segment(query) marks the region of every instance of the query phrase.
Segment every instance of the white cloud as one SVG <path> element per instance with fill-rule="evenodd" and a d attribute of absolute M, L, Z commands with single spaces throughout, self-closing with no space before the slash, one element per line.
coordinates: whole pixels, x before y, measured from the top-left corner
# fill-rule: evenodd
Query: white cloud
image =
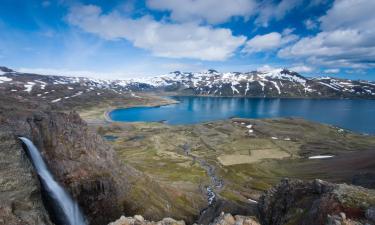
<path fill-rule="evenodd" d="M 277 4 L 275 4 L 270 1 L 263 1 L 258 10 L 259 12 L 258 18 L 257 16 L 255 23 L 262 26 L 267 27 L 270 21 L 273 20 L 279 20 L 283 18 L 289 12 L 298 7 L 302 5 L 304 1 L 302 0 L 282 0 Z"/>
<path fill-rule="evenodd" d="M 367 29 L 373 30 L 375 22 L 375 16 L 374 11 L 375 5 L 375 1 L 361 0 L 336 0 L 333 5 L 331 9 L 327 11 L 326 15 L 320 18 L 321 28 L 326 31 L 328 30 L 345 29 L 351 29 L 356 28 L 359 30 L 365 31 Z"/>
<path fill-rule="evenodd" d="M 231 18 L 236 16 L 243 17 L 247 18 L 255 12 L 256 6 L 256 0 L 220 0 L 220 3 L 216 0 L 148 0 L 147 5 L 152 9 L 166 11 L 171 11 L 171 18 L 175 21 L 183 22 L 200 21 L 204 21 L 215 24 L 225 22 Z"/>
<path fill-rule="evenodd" d="M 251 39 L 247 41 L 244 50 L 243 48 L 243 52 L 249 53 L 253 53 L 265 51 L 274 51 L 287 44 L 297 40 L 299 38 L 295 35 L 291 34 L 292 30 L 288 29 L 284 30 L 283 34 L 277 33 L 279 32 L 274 32 L 263 35 L 257 35 Z"/>
<path fill-rule="evenodd" d="M 204 70 L 206 68 L 201 64 L 192 64 L 175 62 L 173 63 L 165 63 L 160 65 L 161 68 L 169 72 L 172 71 L 187 71 L 191 72 L 200 71 Z"/>
<path fill-rule="evenodd" d="M 324 70 L 324 73 L 330 73 L 335 74 L 340 72 L 340 69 L 335 68 L 333 69 L 328 69 Z"/>
<path fill-rule="evenodd" d="M 310 63 L 321 65 L 340 67 L 363 68 L 368 68 L 375 67 L 375 30 L 373 25 L 375 24 L 375 14 L 372 12 L 375 7 L 375 1 L 357 0 L 336 0 L 331 9 L 327 11 L 326 15 L 320 18 L 321 26 L 322 31 L 314 36 L 302 38 L 301 40 L 291 46 L 288 46 L 280 50 L 278 54 L 280 57 L 298 59 L 305 59 Z"/>
<path fill-rule="evenodd" d="M 294 66 L 288 69 L 292 70 L 290 71 L 294 71 L 300 73 L 312 72 L 315 69 L 309 66 L 303 65 L 296 65 L 298 66 Z"/>
<path fill-rule="evenodd" d="M 72 7 L 66 19 L 69 23 L 78 27 L 87 32 L 95 34 L 107 40 L 114 40 L 125 39 L 133 43 L 134 46 L 151 51 L 154 55 L 159 56 L 173 58 L 191 58 L 205 60 L 224 60 L 232 56 L 235 50 L 247 40 L 244 36 L 233 36 L 231 30 L 222 28 L 213 28 L 209 26 L 200 26 L 195 23 L 183 23 L 179 24 L 156 21 L 147 15 L 137 19 L 133 19 L 121 16 L 118 12 L 114 12 L 104 15 L 99 7 L 92 5 L 86 6 Z"/>
<path fill-rule="evenodd" d="M 257 68 L 256 70 L 262 72 L 268 72 L 273 70 L 278 69 L 278 68 L 271 66 L 267 64 L 266 64 L 264 65 L 263 65 Z"/>
<path fill-rule="evenodd" d="M 304 26 L 305 24 L 306 29 L 311 30 L 313 30 L 317 28 L 318 26 L 318 24 L 314 21 L 310 19 L 308 19 L 304 21 Z"/>

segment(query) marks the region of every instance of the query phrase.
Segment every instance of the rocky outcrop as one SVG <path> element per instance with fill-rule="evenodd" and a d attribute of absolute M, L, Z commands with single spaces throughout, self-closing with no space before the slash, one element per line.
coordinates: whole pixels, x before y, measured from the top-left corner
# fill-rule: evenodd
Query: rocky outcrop
<path fill-rule="evenodd" d="M 110 225 L 185 225 L 185 221 L 178 221 L 171 218 L 165 218 L 162 220 L 157 222 L 145 220 L 142 216 L 138 215 L 137 215 L 133 217 L 127 217 L 123 216 L 119 219 L 114 222 L 107 224 Z M 256 219 L 257 218 L 245 216 L 234 216 L 234 218 L 231 214 L 227 214 L 221 213 L 221 215 L 214 220 L 210 225 L 259 225 L 259 224 Z"/>
<path fill-rule="evenodd" d="M 254 217 L 247 216 L 243 216 L 237 215 L 233 217 L 231 214 L 227 214 L 221 213 L 221 215 L 214 220 L 210 225 L 260 225 L 256 218 Z"/>
<path fill-rule="evenodd" d="M 212 222 L 215 218 L 219 218 L 219 216 L 221 216 L 222 212 L 229 212 L 236 215 L 257 215 L 258 211 L 256 205 L 257 204 L 253 204 L 241 205 L 237 203 L 218 198 L 215 202 L 202 212 L 197 221 L 198 224 L 208 224 Z"/>
<path fill-rule="evenodd" d="M 41 196 L 41 190 L 38 179 L 31 164 L 27 159 L 27 157 L 20 144 L 19 145 L 16 137 L 10 133 L 0 129 L 0 225 L 52 225 L 47 212 L 44 207 Z"/>
<path fill-rule="evenodd" d="M 157 222 L 145 220 L 142 216 L 138 215 L 133 216 L 135 217 L 128 217 L 122 216 L 117 220 L 108 224 L 109 225 L 185 225 L 185 222 L 183 221 L 178 221 L 171 218 L 165 218 L 160 221 Z"/>
<path fill-rule="evenodd" d="M 357 224 L 374 224 L 375 191 L 359 187 L 342 184 L 334 184 L 318 180 L 309 182 L 305 182 L 298 180 L 292 180 L 284 179 L 280 184 L 269 190 L 260 198 L 259 205 L 260 220 L 263 225 L 279 225 L 286 224 L 291 225 L 293 224 L 304 225 Z"/>
<path fill-rule="evenodd" d="M 129 186 L 126 177 L 133 175 L 133 169 L 124 165 L 120 166 L 113 149 L 106 145 L 101 138 L 89 130 L 84 121 L 80 119 L 79 115 L 75 113 L 69 113 L 53 112 L 44 104 L 39 105 L 35 102 L 25 101 L 21 99 L 13 99 L 9 97 L 0 96 L 0 101 L 5 104 L 0 105 L 0 131 L 5 131 L 9 133 L 13 139 L 18 136 L 23 136 L 29 138 L 37 146 L 44 158 L 47 165 L 55 177 L 72 195 L 78 201 L 91 225 L 104 224 L 119 217 L 124 211 L 124 201 Z M 1 151 L 10 154 L 15 151 L 10 143 L 5 143 Z M 39 183 L 30 183 L 30 188 L 34 187 L 38 187 Z M 21 143 L 15 141 L 15 145 L 22 150 Z M 7 172 L 7 168 L 0 168 L 0 172 Z M 23 160 L 29 163 L 27 158 Z M 17 183 L 23 181 L 17 179 Z M 11 159 L 11 163 L 16 159 Z"/>
<path fill-rule="evenodd" d="M 105 144 L 101 138 L 94 133 L 90 132 L 84 121 L 80 119 L 79 115 L 75 113 L 71 113 L 67 114 L 63 113 L 39 110 L 30 110 L 25 107 L 24 110 L 14 109 L 12 113 L 2 111 L 4 115 L 0 114 L 0 120 L 3 121 L 1 129 L 8 131 L 13 135 L 13 139 L 17 136 L 23 136 L 29 138 L 37 146 L 44 158 L 49 168 L 55 177 L 71 194 L 76 199 L 83 210 L 90 224 L 104 224 L 119 217 L 124 211 L 123 204 L 126 193 L 130 188 L 125 178 L 132 175 L 133 170 L 125 165 L 120 166 L 115 156 L 115 152 L 110 147 Z M 7 150 L 11 151 L 9 143 L 5 145 L 3 151 Z M 22 149 L 20 142 L 15 144 Z M 36 187 L 39 185 L 34 183 L 31 187 Z"/>

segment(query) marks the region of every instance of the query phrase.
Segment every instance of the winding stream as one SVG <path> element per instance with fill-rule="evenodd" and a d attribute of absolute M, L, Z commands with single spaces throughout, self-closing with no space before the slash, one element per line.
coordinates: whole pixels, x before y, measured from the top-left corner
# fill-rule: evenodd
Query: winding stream
<path fill-rule="evenodd" d="M 211 185 L 206 187 L 208 205 L 211 206 L 215 201 L 217 196 L 216 191 L 222 189 L 224 185 L 224 184 L 221 178 L 219 178 L 216 174 L 216 170 L 214 166 L 209 164 L 206 160 L 197 157 L 191 154 L 191 150 L 190 146 L 186 143 L 182 146 L 182 150 L 183 149 L 185 154 L 193 159 L 193 162 L 198 162 L 200 166 L 204 169 L 209 177 L 210 177 Z"/>

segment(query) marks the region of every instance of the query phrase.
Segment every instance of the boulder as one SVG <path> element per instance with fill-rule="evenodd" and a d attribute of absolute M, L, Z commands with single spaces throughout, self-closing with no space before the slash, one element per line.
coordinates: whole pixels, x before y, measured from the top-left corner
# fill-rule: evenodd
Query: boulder
<path fill-rule="evenodd" d="M 375 204 L 375 190 L 344 184 L 333 184 L 325 181 L 317 180 L 306 182 L 299 180 L 294 180 L 284 179 L 282 182 L 264 193 L 260 198 L 258 207 L 260 220 L 263 225 L 281 225 L 285 224 L 311 225 L 338 224 L 373 224 L 372 217 L 372 208 Z"/>

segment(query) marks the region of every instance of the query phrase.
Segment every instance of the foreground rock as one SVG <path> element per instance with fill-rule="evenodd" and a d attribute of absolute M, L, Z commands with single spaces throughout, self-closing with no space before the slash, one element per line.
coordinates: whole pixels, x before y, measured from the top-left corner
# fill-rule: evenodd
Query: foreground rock
<path fill-rule="evenodd" d="M 306 225 L 337 225 L 344 224 L 348 225 L 371 224 L 375 224 L 375 191 L 359 187 L 342 184 L 334 184 L 318 180 L 309 182 L 305 182 L 298 180 L 293 180 L 284 179 L 280 184 L 269 190 L 260 198 L 259 204 L 260 218 L 263 225 L 301 224 Z"/>
<path fill-rule="evenodd" d="M 119 219 L 116 221 L 109 224 L 110 225 L 185 225 L 185 221 L 178 221 L 171 218 L 165 218 L 162 220 L 157 222 L 144 220 L 143 216 L 137 215 L 133 217 L 127 217 L 123 216 Z M 234 216 L 234 217 L 230 214 L 225 214 L 223 213 L 213 221 L 210 225 L 259 225 L 259 224 L 256 219 L 252 217 L 242 216 Z"/>

